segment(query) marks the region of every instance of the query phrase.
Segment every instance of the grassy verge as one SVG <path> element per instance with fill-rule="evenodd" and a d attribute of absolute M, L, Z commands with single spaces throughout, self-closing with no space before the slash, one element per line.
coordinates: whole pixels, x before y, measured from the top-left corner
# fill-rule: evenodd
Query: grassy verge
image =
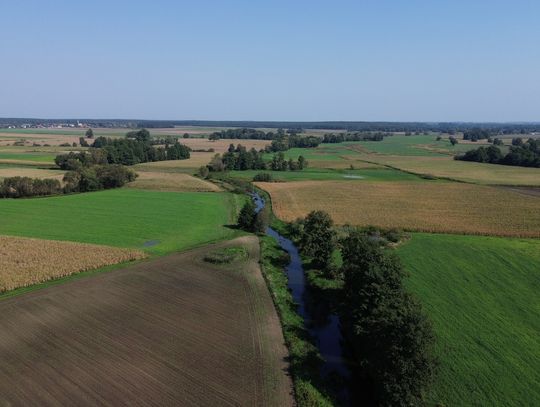
<path fill-rule="evenodd" d="M 287 263 L 288 259 L 275 240 L 270 237 L 261 237 L 261 267 L 276 308 L 279 314 L 285 340 L 289 350 L 290 368 L 294 383 L 294 389 L 298 406 L 332 406 L 333 404 L 323 385 L 319 376 L 319 367 L 321 359 L 316 346 L 310 341 L 309 336 L 305 328 L 303 319 L 296 311 L 296 306 L 287 287 L 287 277 L 283 270 Z"/>

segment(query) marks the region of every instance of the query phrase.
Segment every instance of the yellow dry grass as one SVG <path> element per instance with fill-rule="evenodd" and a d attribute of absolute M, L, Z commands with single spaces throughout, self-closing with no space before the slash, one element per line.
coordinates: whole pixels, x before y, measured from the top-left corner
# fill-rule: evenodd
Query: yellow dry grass
<path fill-rule="evenodd" d="M 135 171 L 143 171 L 180 172 L 184 172 L 188 170 L 192 172 L 202 166 L 207 165 L 216 153 L 208 152 L 192 152 L 190 159 L 180 160 L 171 160 L 145 163 L 134 166 Z"/>
<path fill-rule="evenodd" d="M 78 243 L 6 236 L 0 236 L 0 292 L 15 289 L 66 276 L 79 272 L 90 270 L 109 265 L 144 258 L 145 254 L 141 251 Z"/>
<path fill-rule="evenodd" d="M 216 192 L 221 190 L 216 184 L 182 173 L 149 171 L 140 171 L 136 180 L 128 184 L 129 188 L 145 189 L 161 191 L 194 192 Z"/>
<path fill-rule="evenodd" d="M 291 221 L 308 213 L 313 210 L 326 210 L 337 224 L 349 224 L 363 226 L 372 225 L 388 228 L 394 227 L 414 231 L 457 233 L 525 237 L 540 237 L 540 201 L 538 197 L 524 195 L 501 188 L 460 183 L 446 182 L 394 182 L 374 183 L 334 181 L 303 181 L 283 183 L 260 183 L 256 185 L 270 193 L 274 211 L 278 217 L 286 221 Z"/>
<path fill-rule="evenodd" d="M 390 166 L 406 171 L 424 175 L 429 175 L 469 182 L 491 185 L 540 186 L 540 169 L 536 168 L 531 168 L 461 161 L 455 160 L 451 157 L 412 156 L 379 155 L 377 154 L 364 154 L 360 158 L 368 161 Z"/>
<path fill-rule="evenodd" d="M 45 179 L 45 178 L 56 179 L 62 181 L 64 175 L 64 171 L 59 171 L 43 169 L 23 167 L 12 167 L 4 168 L 0 167 L 0 179 L 10 177 L 17 177 L 15 176 L 25 177 Z"/>

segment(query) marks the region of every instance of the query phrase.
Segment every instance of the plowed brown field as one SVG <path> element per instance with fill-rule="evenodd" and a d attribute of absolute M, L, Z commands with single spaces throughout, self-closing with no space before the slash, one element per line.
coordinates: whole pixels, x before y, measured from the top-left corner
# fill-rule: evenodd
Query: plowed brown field
<path fill-rule="evenodd" d="M 286 352 L 278 319 L 258 266 L 259 248 L 257 239 L 252 236 L 213 246 L 217 248 L 245 245 L 249 252 L 249 259 L 226 267 L 214 266 L 201 259 L 212 247 L 206 247 L 153 260 L 0 301 L 0 405 L 130 405 L 198 405 L 205 406 L 228 405 L 292 405 L 291 382 L 286 373 Z"/>
<path fill-rule="evenodd" d="M 339 181 L 302 181 L 283 183 L 258 183 L 259 187 L 269 192 L 271 196 L 273 209 L 277 216 L 286 221 L 291 221 L 308 213 L 313 210 L 325 210 L 330 214 L 336 223 L 364 226 L 371 225 L 389 228 L 401 228 L 414 231 L 492 235 L 516 237 L 540 237 L 540 199 L 500 188 L 451 182 L 358 182 L 354 183 Z"/>

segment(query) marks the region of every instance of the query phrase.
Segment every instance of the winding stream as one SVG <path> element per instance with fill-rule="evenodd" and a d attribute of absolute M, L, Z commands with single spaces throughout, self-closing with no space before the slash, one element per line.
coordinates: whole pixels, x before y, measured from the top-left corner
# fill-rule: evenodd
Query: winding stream
<path fill-rule="evenodd" d="M 276 239 L 281 247 L 289 254 L 290 261 L 286 268 L 288 280 L 288 286 L 294 300 L 298 305 L 297 311 L 304 319 L 305 327 L 313 338 L 324 360 L 320 373 L 323 378 L 328 378 L 332 375 L 332 381 L 339 386 L 339 401 L 345 405 L 350 404 L 350 395 L 348 383 L 351 376 L 346 360 L 343 356 L 342 339 L 339 323 L 339 317 L 335 314 L 330 313 L 326 310 L 318 310 L 308 288 L 300 255 L 297 248 L 292 241 L 284 237 L 269 226 L 266 231 L 267 235 Z M 265 202 L 259 194 L 253 192 L 252 197 L 256 206 L 256 213 L 264 208 Z"/>

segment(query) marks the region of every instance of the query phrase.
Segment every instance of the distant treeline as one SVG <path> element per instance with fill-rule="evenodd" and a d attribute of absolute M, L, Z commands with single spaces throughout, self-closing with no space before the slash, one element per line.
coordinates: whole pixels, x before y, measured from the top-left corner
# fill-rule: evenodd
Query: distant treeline
<path fill-rule="evenodd" d="M 242 128 L 240 129 L 230 129 L 212 133 L 209 137 L 209 140 L 230 139 L 270 140 L 272 141 L 270 145 L 265 148 L 265 151 L 270 152 L 286 151 L 291 148 L 309 148 L 316 147 L 321 143 L 321 139 L 319 137 L 311 136 L 300 136 L 301 131 L 297 129 L 290 129 L 286 131 L 280 128 L 275 132 L 266 132 L 250 128 Z"/>
<path fill-rule="evenodd" d="M 512 145 L 509 151 L 505 156 L 498 147 L 494 146 L 484 147 L 480 147 L 477 149 L 468 151 L 464 154 L 455 156 L 455 159 L 459 160 L 515 166 L 532 167 L 540 168 L 540 140 L 529 139 L 525 144 L 520 137 L 512 141 Z"/>
<path fill-rule="evenodd" d="M 332 133 L 326 134 L 323 136 L 322 143 L 338 143 L 352 141 L 382 141 L 384 137 L 388 136 L 392 136 L 392 133 L 381 132 L 377 132 L 373 133 L 369 132 L 362 133 L 362 132 L 349 132 L 345 133 L 340 133 L 336 134 Z"/>
<path fill-rule="evenodd" d="M 114 120 L 106 119 L 78 119 L 84 124 L 94 128 L 111 127 L 136 128 L 171 128 L 180 126 L 259 128 L 270 128 L 277 129 L 281 128 L 298 129 L 321 129 L 355 131 L 409 132 L 421 132 L 428 131 L 449 133 L 462 132 L 476 128 L 492 130 L 499 134 L 526 134 L 532 132 L 540 132 L 540 123 L 499 123 L 487 122 L 481 123 L 459 122 L 438 122 L 434 123 L 422 122 L 376 122 L 336 121 L 302 122 L 280 121 L 212 121 L 190 120 L 128 120 L 118 119 Z M 0 127 L 29 125 L 36 126 L 77 125 L 78 120 L 70 119 L 46 119 L 24 118 L 0 118 Z"/>

